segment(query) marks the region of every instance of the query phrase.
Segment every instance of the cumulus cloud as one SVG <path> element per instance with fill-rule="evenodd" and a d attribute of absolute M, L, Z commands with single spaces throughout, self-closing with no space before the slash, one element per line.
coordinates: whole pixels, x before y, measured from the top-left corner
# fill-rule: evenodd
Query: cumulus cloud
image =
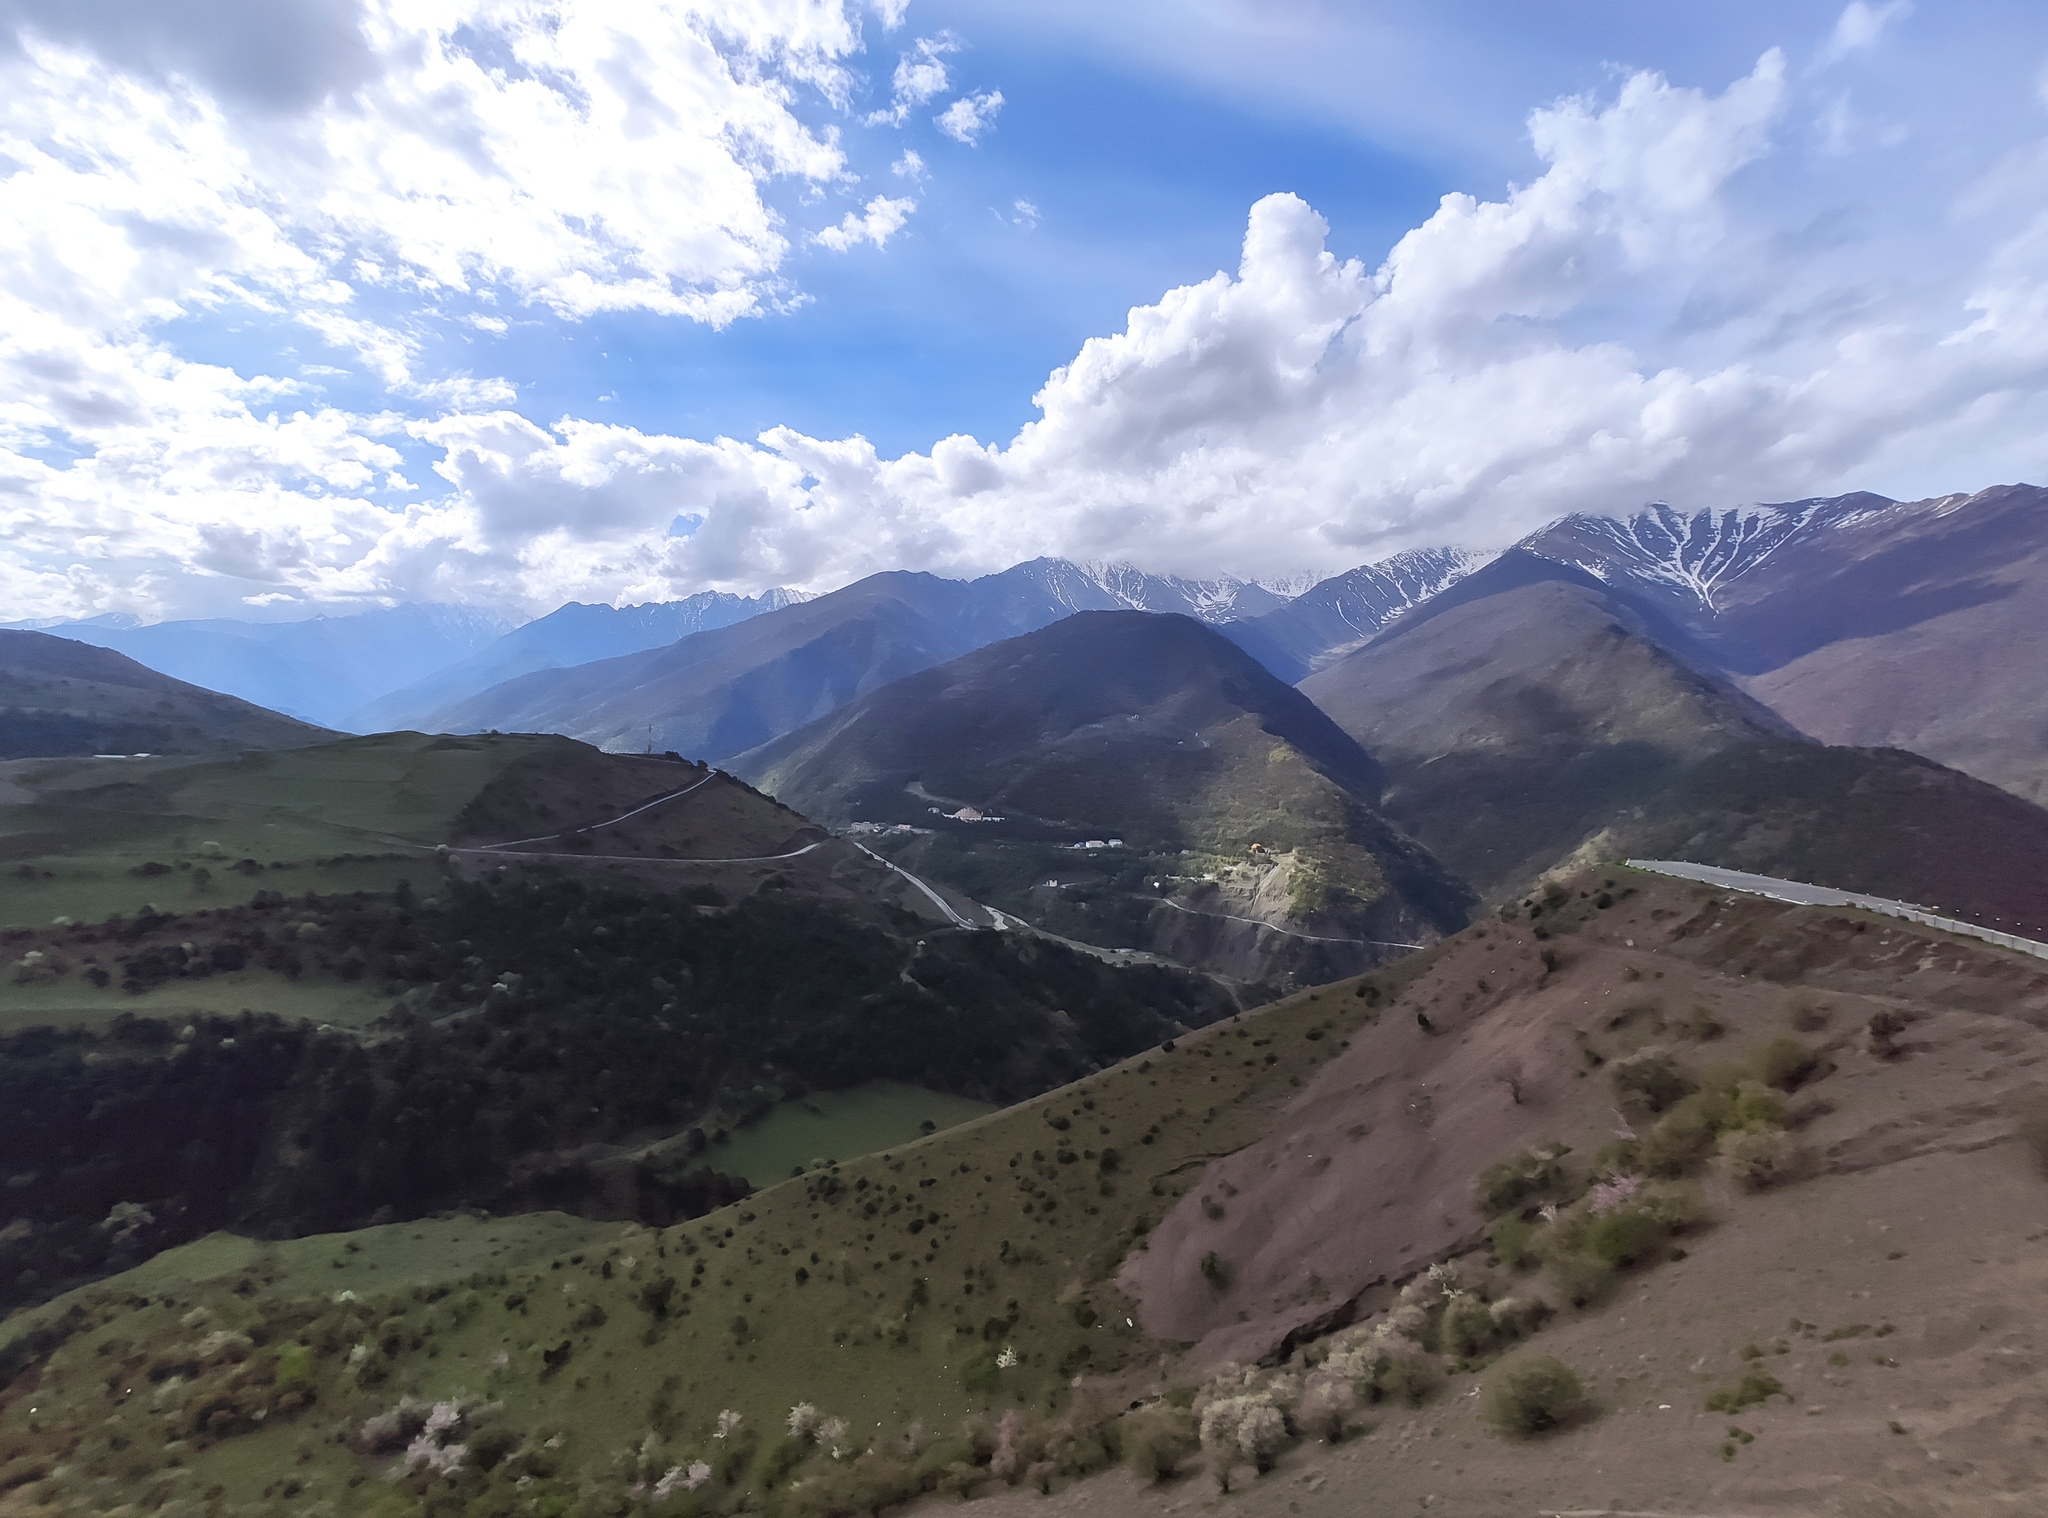
<path fill-rule="evenodd" d="M 983 134 L 992 129 L 995 118 L 1004 103 L 1001 91 L 988 91 L 958 98 L 934 120 L 942 132 L 965 145 L 976 145 Z"/>
<path fill-rule="evenodd" d="M 506 319 L 465 309 L 503 299 L 572 321 L 601 311 L 642 310 L 718 326 L 794 300 L 780 272 L 790 239 L 763 194 L 776 179 L 822 186 L 847 174 L 836 131 L 807 124 L 798 100 L 845 101 L 860 22 L 842 0 L 740 0 L 711 9 L 653 0 L 403 3 L 398 0 L 135 0 L 10 0 L 0 15 L 0 509 L 8 528 L 0 596 L 85 611 L 114 594 L 144 610 L 183 581 L 153 564 L 250 579 L 254 597 L 358 561 L 407 503 L 387 418 L 323 410 L 301 380 L 243 376 L 182 357 L 170 324 L 212 320 L 293 328 L 411 407 L 474 411 L 510 404 L 517 391 L 501 377 L 421 373 L 425 320 L 439 310 L 482 331 L 506 331 Z M 323 353 L 287 367 L 308 380 L 342 377 Z M 871 206 L 864 236 L 894 230 Z"/>
<path fill-rule="evenodd" d="M 901 125 L 913 110 L 944 93 L 950 86 L 950 79 L 944 56 L 959 50 L 959 42 L 949 35 L 942 34 L 938 37 L 917 39 L 911 50 L 901 55 L 893 75 L 891 103 L 887 108 L 870 113 L 865 119 L 869 125 Z"/>
<path fill-rule="evenodd" d="M 1332 253 L 1324 220 L 1296 195 L 1269 195 L 1251 208 L 1237 266 L 1132 310 L 1121 330 L 1089 340 L 1036 393 L 1039 416 L 1004 443 L 959 436 L 889 459 L 863 438 L 821 439 L 777 427 L 751 441 L 671 437 L 569 417 L 545 427 L 491 401 L 433 420 L 350 417 L 322 409 L 293 386 L 172 361 L 131 336 L 47 352 L 39 408 L 1 409 L 0 501 L 15 501 L 0 591 L 23 614 L 109 605 L 114 576 L 139 577 L 129 608 L 171 594 L 157 563 L 249 596 L 464 598 L 540 612 L 567 598 L 645 601 L 707 588 L 830 587 L 885 567 L 979 572 L 1044 553 L 1137 560 L 1155 569 L 1271 575 L 1309 562 L 1333 569 L 1425 542 L 1501 543 L 1564 511 L 1629 509 L 1652 497 L 1705 505 L 1860 487 L 1917 474 L 1963 489 L 2048 462 L 2033 421 L 2048 393 L 2048 217 L 2036 196 L 1997 189 L 2048 152 L 2038 144 L 1968 196 L 1970 265 L 1875 280 L 1872 259 L 1771 219 L 1751 190 L 1759 162 L 1811 129 L 1773 52 L 1724 90 L 1699 90 L 1641 72 L 1600 98 L 1567 98 L 1530 114 L 1539 173 L 1493 198 L 1451 193 L 1376 264 Z M 275 276 L 318 289 L 330 266 L 274 252 Z M 32 445 L 33 436 L 90 444 L 82 459 Z"/>
<path fill-rule="evenodd" d="M 847 213 L 839 224 L 816 233 L 813 241 L 833 251 L 843 253 L 861 244 L 870 244 L 878 248 L 885 246 L 891 236 L 903 227 L 916 207 L 914 199 L 877 196 L 870 200 L 862 211 Z"/>
<path fill-rule="evenodd" d="M 906 149 L 903 153 L 891 166 L 891 172 L 897 176 L 916 182 L 920 181 L 925 177 L 926 169 L 922 156 L 912 149 Z"/>
<path fill-rule="evenodd" d="M 1891 0 L 1881 5 L 1873 5 L 1864 0 L 1851 0 L 1840 15 L 1818 59 L 1822 66 L 1831 65 L 1854 53 L 1873 48 L 1888 28 L 1912 13 L 1911 0 Z"/>

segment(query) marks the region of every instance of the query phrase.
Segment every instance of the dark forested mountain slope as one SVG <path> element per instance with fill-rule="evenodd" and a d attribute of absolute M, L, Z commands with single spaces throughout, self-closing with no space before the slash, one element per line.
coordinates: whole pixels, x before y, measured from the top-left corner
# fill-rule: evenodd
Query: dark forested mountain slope
<path fill-rule="evenodd" d="M 1378 814 L 1378 767 L 1320 711 L 1216 632 L 1186 618 L 1099 612 L 1080 615 L 891 684 L 821 721 L 734 760 L 735 769 L 807 813 L 833 823 L 931 828 L 929 835 L 885 834 L 877 840 L 928 872 L 999 908 L 1091 942 L 1145 948 L 1256 980 L 1278 973 L 1317 974 L 1338 963 L 1369 962 L 1462 922 L 1465 889 Z"/>

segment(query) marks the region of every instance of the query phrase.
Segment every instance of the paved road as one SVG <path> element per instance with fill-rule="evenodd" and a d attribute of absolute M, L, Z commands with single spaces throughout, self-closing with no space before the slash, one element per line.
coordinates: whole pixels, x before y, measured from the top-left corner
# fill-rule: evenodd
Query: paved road
<path fill-rule="evenodd" d="M 1903 918 L 1956 934 L 1972 937 L 2047 959 L 2048 945 L 1960 920 L 1944 917 L 1915 904 L 1754 874 L 1679 861 L 1626 860 L 1629 867 L 1802 905 L 1857 907 L 1884 915 Z"/>
<path fill-rule="evenodd" d="M 462 852 L 492 852 L 515 849 L 520 845 L 561 839 L 573 832 L 585 832 L 613 825 L 688 795 L 708 784 L 720 773 L 714 770 L 698 781 L 675 792 L 664 795 L 618 816 L 580 828 L 568 829 L 553 834 L 483 845 Z"/>
<path fill-rule="evenodd" d="M 961 915 L 932 887 L 916 875 L 908 871 L 863 845 L 856 842 L 854 846 L 876 862 L 900 875 L 935 904 L 944 915 L 957 926 L 972 931 L 983 931 L 986 925 L 975 923 Z"/>
<path fill-rule="evenodd" d="M 462 855 L 488 855 L 492 857 L 544 859 L 555 861 L 619 862 L 640 864 L 707 865 L 778 862 L 800 857 L 835 840 L 829 838 L 816 841 L 789 852 L 770 856 L 711 857 L 627 856 L 531 851 L 515 851 L 504 845 L 464 849 L 450 849 L 451 853 Z"/>
<path fill-rule="evenodd" d="M 1411 950 L 1426 947 L 1420 944 L 1399 943 L 1318 936 L 1278 927 L 1262 920 L 1222 913 L 1201 911 L 1166 898 L 1158 898 L 1159 904 L 1168 906 L 1187 914 L 1249 924 L 1270 931 L 1310 941 L 1351 945 L 1391 947 Z"/>

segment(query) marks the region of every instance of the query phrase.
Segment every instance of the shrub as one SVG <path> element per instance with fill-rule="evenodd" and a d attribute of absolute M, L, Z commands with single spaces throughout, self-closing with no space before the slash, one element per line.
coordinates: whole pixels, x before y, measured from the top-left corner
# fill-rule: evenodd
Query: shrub
<path fill-rule="evenodd" d="M 1126 1465 L 1143 1481 L 1163 1482 L 1175 1477 L 1182 1462 L 1194 1454 L 1200 1446 L 1188 1411 L 1161 1403 L 1130 1414 L 1121 1421 L 1121 1440 Z"/>
<path fill-rule="evenodd" d="M 1538 1329 L 1551 1315 L 1553 1310 L 1547 1302 L 1532 1296 L 1508 1296 L 1490 1305 L 1489 1312 L 1500 1335 L 1507 1338 L 1519 1338 Z"/>
<path fill-rule="evenodd" d="M 1762 1404 L 1774 1395 L 1785 1395 L 1788 1401 L 1792 1400 L 1778 1380 L 1759 1368 L 1753 1366 L 1746 1370 L 1740 1382 L 1734 1388 L 1725 1388 L 1708 1396 L 1705 1401 L 1705 1410 L 1733 1414 L 1738 1413 L 1750 1406 Z"/>
<path fill-rule="evenodd" d="M 1889 1060 L 1901 1053 L 1896 1041 L 1899 1034 L 1903 1033 L 1908 1025 L 1905 1017 L 1896 1011 L 1887 1009 L 1874 1013 L 1866 1024 L 1866 1041 L 1869 1052 L 1876 1058 Z"/>
<path fill-rule="evenodd" d="M 1789 1091 L 1794 1090 L 1813 1075 L 1820 1061 L 1814 1050 L 1798 1039 L 1788 1036 L 1771 1039 L 1755 1057 L 1754 1065 L 1759 1079 L 1766 1085 Z"/>
<path fill-rule="evenodd" d="M 1595 1259 L 1617 1268 L 1634 1264 L 1664 1239 L 1668 1232 L 1667 1226 L 1645 1207 L 1629 1204 L 1604 1213 L 1593 1220 L 1587 1231 L 1585 1241 L 1587 1250 Z"/>
<path fill-rule="evenodd" d="M 1653 1115 L 1665 1112 L 1697 1088 L 1697 1083 L 1665 1050 L 1648 1048 L 1613 1064 L 1610 1079 L 1617 1098 L 1634 1110 Z"/>
<path fill-rule="evenodd" d="M 1482 1399 L 1482 1413 L 1499 1431 L 1514 1437 L 1529 1437 L 1563 1427 L 1586 1415 L 1592 1408 L 1581 1379 L 1566 1364 L 1550 1356 L 1510 1360 L 1497 1367 L 1487 1380 Z"/>
<path fill-rule="evenodd" d="M 1552 1284 L 1561 1298 L 1574 1307 L 1584 1307 L 1603 1299 L 1612 1286 L 1615 1272 L 1612 1266 L 1603 1260 L 1585 1254 L 1563 1253 L 1552 1257 L 1548 1262 L 1547 1273 Z"/>
<path fill-rule="evenodd" d="M 1338 1442 L 1344 1434 L 1346 1416 L 1356 1403 L 1357 1393 L 1351 1377 L 1340 1367 L 1318 1370 L 1309 1376 L 1297 1412 L 1297 1420 L 1305 1433 L 1332 1443 Z"/>
<path fill-rule="evenodd" d="M 1441 1381 L 1442 1369 L 1439 1361 L 1431 1355 L 1414 1351 L 1392 1351 L 1381 1359 L 1373 1374 L 1372 1387 L 1375 1397 L 1382 1400 L 1404 1402 L 1411 1406 L 1420 1406 L 1434 1393 Z"/>
<path fill-rule="evenodd" d="M 1719 1147 L 1728 1164 L 1731 1177 L 1746 1190 L 1759 1191 L 1795 1179 L 1805 1165 L 1806 1153 L 1792 1137 L 1781 1129 L 1756 1130 L 1722 1134 Z"/>
<path fill-rule="evenodd" d="M 1485 1168 L 1475 1182 L 1475 1199 L 1482 1213 L 1491 1216 L 1524 1208 L 1545 1200 L 1568 1200 L 1568 1179 L 1559 1159 L 1569 1150 L 1559 1143 L 1528 1151 Z"/>
<path fill-rule="evenodd" d="M 1229 1267 L 1213 1249 L 1205 1254 L 1199 1264 L 1200 1272 L 1210 1285 L 1220 1291 L 1228 1288 L 1230 1278 Z"/>
<path fill-rule="evenodd" d="M 1474 1292 L 1464 1292 L 1450 1299 L 1445 1307 L 1439 1333 L 1441 1345 L 1445 1352 L 1462 1357 L 1472 1357 L 1482 1354 L 1493 1345 L 1497 1331 L 1497 1325 L 1487 1306 Z"/>
<path fill-rule="evenodd" d="M 1782 1097 L 1768 1087 L 1758 1083 L 1746 1081 L 1741 1084 L 1736 1094 L 1733 1113 L 1734 1123 L 1743 1128 L 1783 1128 L 1788 1126 L 1788 1112 Z"/>
<path fill-rule="evenodd" d="M 1680 1177 L 1697 1167 L 1711 1154 L 1719 1132 L 1733 1121 L 1735 1101 L 1725 1092 L 1710 1086 L 1679 1101 L 1640 1143 L 1640 1156 L 1644 1169 L 1655 1176 Z"/>
<path fill-rule="evenodd" d="M 1490 1231 L 1493 1254 L 1500 1264 L 1511 1269 L 1520 1269 L 1535 1262 L 1534 1243 L 1537 1231 L 1534 1224 L 1517 1213 L 1501 1218 Z"/>

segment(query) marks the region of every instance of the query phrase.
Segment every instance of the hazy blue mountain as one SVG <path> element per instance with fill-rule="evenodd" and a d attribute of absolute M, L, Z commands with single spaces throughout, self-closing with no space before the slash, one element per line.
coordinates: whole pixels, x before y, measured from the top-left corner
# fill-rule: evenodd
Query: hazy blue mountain
<path fill-rule="evenodd" d="M 1223 622 L 1220 630 L 1279 677 L 1293 683 L 1330 664 L 1378 633 L 1399 615 L 1424 602 L 1491 560 L 1493 555 L 1447 546 L 1408 551 L 1319 582 L 1287 603 L 1257 616 Z"/>
<path fill-rule="evenodd" d="M 63 757 L 94 754 L 183 753 L 293 747 L 322 742 L 333 734 L 238 699 L 170 678 L 112 650 L 31 630 L 0 630 L 0 759 Z"/>
<path fill-rule="evenodd" d="M 115 650 L 151 669 L 188 683 L 234 696 L 330 728 L 345 728 L 350 714 L 373 697 L 436 672 L 479 650 L 511 629 L 511 620 L 476 608 L 431 604 L 409 604 L 349 615 L 270 623 L 215 619 L 123 626 L 117 618 L 58 624 L 45 629 L 52 635 Z"/>
<path fill-rule="evenodd" d="M 1266 605 L 1279 600 L 1276 592 L 1237 580 L 1195 581 L 1148 575 L 1124 566 L 1087 566 L 1048 557 L 967 582 L 907 571 L 876 575 L 814 600 L 769 611 L 735 626 L 698 633 L 665 647 L 573 669 L 532 672 L 432 712 L 419 725 L 447 731 L 556 731 L 615 749 L 653 748 L 718 761 L 766 742 L 889 682 L 993 642 L 1031 631 L 1083 610 L 1192 611 L 1198 604 L 1214 617 L 1237 605 Z"/>
<path fill-rule="evenodd" d="M 721 628 L 810 599 L 802 593 L 778 588 L 753 597 L 707 591 L 676 601 L 617 607 L 571 602 L 553 612 L 513 630 L 469 656 L 425 678 L 377 697 L 353 712 L 347 726 L 361 733 L 416 728 L 429 724 L 440 711 L 503 682 L 534 671 L 574 666 L 665 646 L 691 634 Z"/>

